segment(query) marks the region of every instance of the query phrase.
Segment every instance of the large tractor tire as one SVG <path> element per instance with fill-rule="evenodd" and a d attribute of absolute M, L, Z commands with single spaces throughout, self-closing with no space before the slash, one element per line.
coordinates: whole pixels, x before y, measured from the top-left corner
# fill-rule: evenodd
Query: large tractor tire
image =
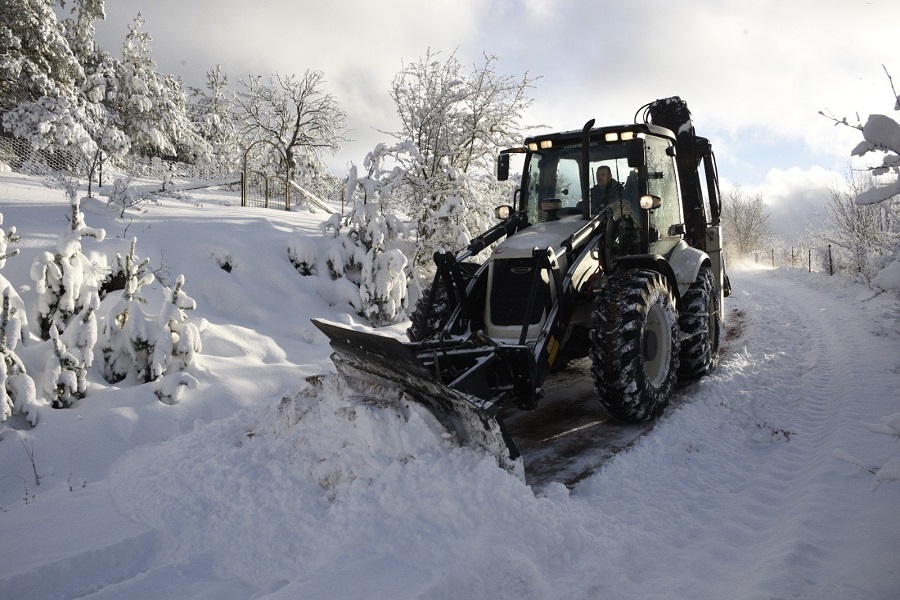
<path fill-rule="evenodd" d="M 677 376 L 679 347 L 678 318 L 674 295 L 665 277 L 654 271 L 630 270 L 612 276 L 602 290 L 594 316 L 595 327 L 591 334 L 591 346 L 592 372 L 601 403 L 613 417 L 628 421 L 645 421 L 658 417 L 668 404 Z"/>
<path fill-rule="evenodd" d="M 699 378 L 713 371 L 718 363 L 720 340 L 720 297 L 711 268 L 703 265 L 700 269 L 696 280 L 682 297 L 682 307 L 679 317 L 679 329 L 683 332 L 679 357 L 679 377 Z"/>
<path fill-rule="evenodd" d="M 438 279 L 431 298 L 432 310 L 428 311 L 429 298 L 432 294 L 432 286 L 424 289 L 410 317 L 411 324 L 406 333 L 409 340 L 413 342 L 418 342 L 435 338 L 452 314 L 454 306 L 451 302 L 443 279 Z M 466 286 L 480 266 L 476 263 L 463 262 L 459 264 Z M 420 331 L 421 324 L 426 314 L 428 320 Z"/>

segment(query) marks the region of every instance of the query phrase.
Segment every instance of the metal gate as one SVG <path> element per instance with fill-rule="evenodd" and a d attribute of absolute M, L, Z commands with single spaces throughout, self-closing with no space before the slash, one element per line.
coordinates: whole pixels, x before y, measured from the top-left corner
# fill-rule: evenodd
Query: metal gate
<path fill-rule="evenodd" d="M 291 196 L 288 173 L 286 166 L 283 172 L 277 173 L 253 168 L 249 165 L 251 149 L 260 144 L 268 144 L 280 154 L 280 150 L 268 141 L 264 140 L 259 140 L 249 146 L 244 154 L 242 180 L 242 207 L 279 208 L 285 210 L 291 210 Z M 282 159 L 281 164 L 286 164 Z"/>

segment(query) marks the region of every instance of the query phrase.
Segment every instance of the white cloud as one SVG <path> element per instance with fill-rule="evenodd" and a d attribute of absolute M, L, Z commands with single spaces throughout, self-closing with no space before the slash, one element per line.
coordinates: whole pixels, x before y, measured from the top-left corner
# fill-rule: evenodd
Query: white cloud
<path fill-rule="evenodd" d="M 785 169 L 771 169 L 767 174 L 763 184 L 745 187 L 745 191 L 750 195 L 762 194 L 775 235 L 788 244 L 795 244 L 803 240 L 810 227 L 819 226 L 824 216 L 824 208 L 829 198 L 829 187 L 837 184 L 846 176 L 839 172 L 816 167 L 804 170 L 796 167 Z"/>
<path fill-rule="evenodd" d="M 837 0 L 764 0 L 754 3 L 716 0 L 681 3 L 641 0 L 624 3 L 532 0 L 401 0 L 271 1 L 222 0 L 213 6 L 199 2 L 119 0 L 106 3 L 108 23 L 99 25 L 101 45 L 114 52 L 122 42 L 128 21 L 142 8 L 159 68 L 201 86 L 204 72 L 219 63 L 233 80 L 251 73 L 300 73 L 310 68 L 324 71 L 330 89 L 347 113 L 355 142 L 331 164 L 338 165 L 361 161 L 365 151 L 384 139 L 376 130 L 396 128 L 394 110 L 388 94 L 390 82 L 405 62 L 415 61 L 428 51 L 457 52 L 461 62 L 477 62 L 483 51 L 501 57 L 498 68 L 507 74 L 541 76 L 531 94 L 536 101 L 524 121 L 560 129 L 580 128 L 590 117 L 602 122 L 629 122 L 641 105 L 657 98 L 680 94 L 691 106 L 698 132 L 712 140 L 727 167 L 733 163 L 749 184 L 759 184 L 769 171 L 822 164 L 829 168 L 853 146 L 845 146 L 853 130 L 838 132 L 817 111 L 828 108 L 840 117 L 890 111 L 890 88 L 880 64 L 895 57 L 896 0 L 873 0 L 859 5 Z M 798 149 L 798 157 L 772 156 L 771 147 L 784 143 Z M 900 78 L 900 63 L 887 65 Z"/>

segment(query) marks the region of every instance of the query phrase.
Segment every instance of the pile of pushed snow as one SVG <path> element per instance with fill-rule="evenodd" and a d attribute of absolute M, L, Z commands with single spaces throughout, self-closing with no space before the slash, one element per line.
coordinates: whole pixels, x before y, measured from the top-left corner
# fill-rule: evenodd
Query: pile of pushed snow
<path fill-rule="evenodd" d="M 368 556 L 403 556 L 402 579 L 409 585 L 433 586 L 434 573 L 447 569 L 445 562 L 453 554 L 463 570 L 474 561 L 499 559 L 494 543 L 475 553 L 461 541 L 485 534 L 486 525 L 496 528 L 496 545 L 525 514 L 534 513 L 548 498 L 538 498 L 520 479 L 499 467 L 495 458 L 455 444 L 433 416 L 420 405 L 400 401 L 397 392 L 377 387 L 355 388 L 342 376 L 309 377 L 305 389 L 264 406 L 247 408 L 231 418 L 196 425 L 194 430 L 148 451 L 144 449 L 122 459 L 113 469 L 113 495 L 123 513 L 174 539 L 175 562 L 212 552 L 217 564 L 229 565 L 230 575 L 266 589 L 281 580 L 293 580 L 362 547 Z M 562 536 L 545 524 L 535 525 L 551 549 Z M 540 559 L 524 568 L 538 578 Z M 535 536 L 525 532 L 514 548 Z"/>

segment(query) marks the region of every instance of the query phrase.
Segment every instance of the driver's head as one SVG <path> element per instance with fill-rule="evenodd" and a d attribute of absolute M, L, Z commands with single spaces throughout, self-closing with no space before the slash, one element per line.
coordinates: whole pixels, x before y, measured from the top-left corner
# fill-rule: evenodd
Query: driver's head
<path fill-rule="evenodd" d="M 610 168 L 604 165 L 597 168 L 597 179 L 598 185 L 605 187 L 611 181 L 612 177 Z"/>

